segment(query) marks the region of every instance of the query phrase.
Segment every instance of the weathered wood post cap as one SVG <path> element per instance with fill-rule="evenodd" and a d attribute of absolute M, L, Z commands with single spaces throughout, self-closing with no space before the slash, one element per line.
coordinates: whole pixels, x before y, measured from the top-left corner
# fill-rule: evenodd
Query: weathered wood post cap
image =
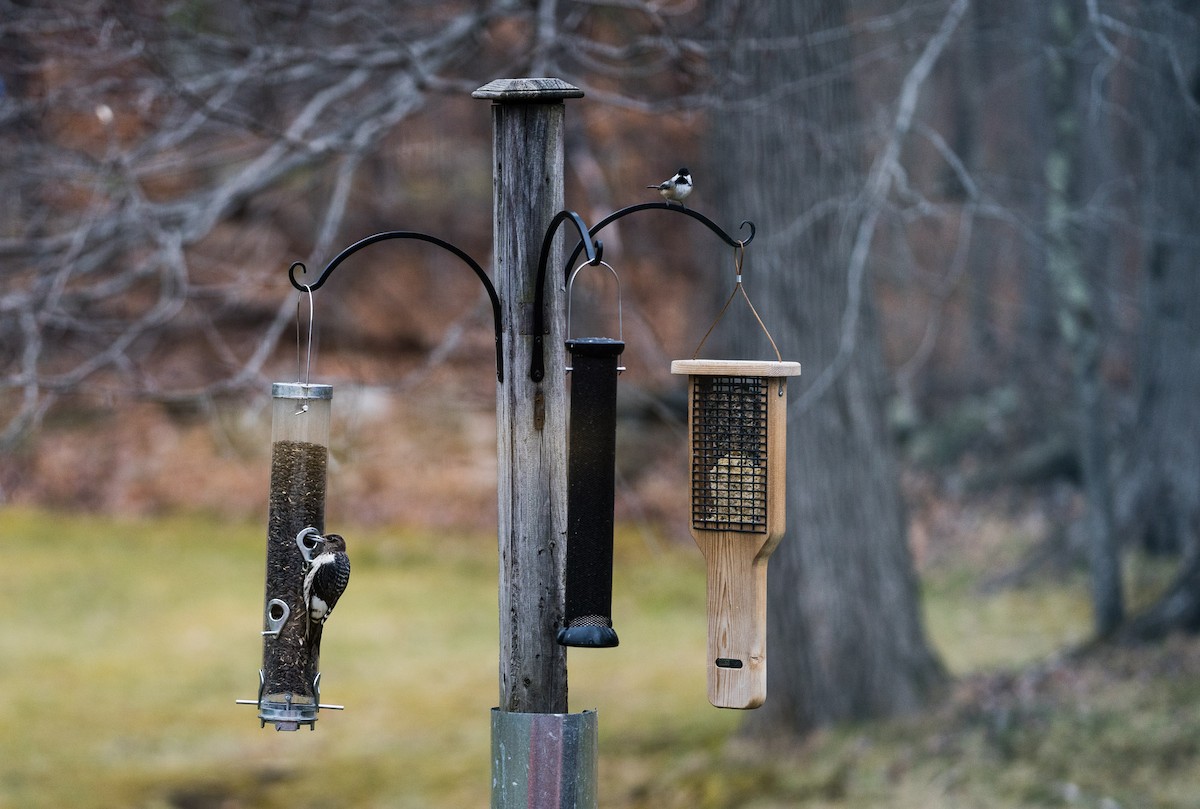
<path fill-rule="evenodd" d="M 494 80 L 472 92 L 472 98 L 491 100 L 498 103 L 552 103 L 571 98 L 580 98 L 584 96 L 583 91 L 564 81 L 554 78 L 514 78 Z"/>

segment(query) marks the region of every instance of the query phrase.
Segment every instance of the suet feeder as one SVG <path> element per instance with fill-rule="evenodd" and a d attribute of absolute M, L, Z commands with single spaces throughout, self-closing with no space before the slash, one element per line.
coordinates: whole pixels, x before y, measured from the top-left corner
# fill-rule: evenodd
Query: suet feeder
<path fill-rule="evenodd" d="M 567 502 L 567 543 L 565 573 L 565 620 L 556 637 L 560 645 L 578 647 L 617 647 L 619 638 L 611 625 L 617 382 L 620 357 L 625 345 L 621 337 L 619 277 L 608 263 L 598 262 L 617 278 L 618 337 L 571 337 L 571 291 L 576 276 L 587 264 L 575 269 L 568 282 L 567 350 L 570 354 L 571 389 L 569 415 Z"/>
<path fill-rule="evenodd" d="M 736 282 L 734 290 L 690 360 L 672 361 L 671 372 L 689 375 L 688 414 L 690 449 L 690 531 L 707 562 L 708 698 L 715 707 L 746 709 L 759 707 L 766 698 L 766 615 L 767 561 L 785 532 L 785 502 L 787 377 L 800 375 L 800 363 L 783 361 L 774 342 L 742 286 L 743 243 L 735 251 Z M 775 350 L 777 361 L 696 359 L 706 340 L 739 292 Z"/>
<path fill-rule="evenodd" d="M 706 560 L 708 631 L 708 698 L 715 707 L 754 708 L 762 704 L 766 695 L 766 576 L 768 559 L 785 532 L 786 398 L 786 377 L 800 374 L 799 363 L 700 359 L 672 361 L 671 372 L 689 375 L 690 495 L 690 531 Z"/>
<path fill-rule="evenodd" d="M 267 543 L 263 643 L 263 665 L 260 677 L 259 717 L 263 725 L 272 721 L 277 730 L 296 730 L 302 723 L 314 727 L 319 707 L 319 700 L 319 653 L 307 640 L 308 619 L 303 597 L 303 579 L 319 536 L 324 530 L 326 483 L 332 389 L 330 385 L 291 383 L 275 383 L 272 387 L 272 455 Z"/>

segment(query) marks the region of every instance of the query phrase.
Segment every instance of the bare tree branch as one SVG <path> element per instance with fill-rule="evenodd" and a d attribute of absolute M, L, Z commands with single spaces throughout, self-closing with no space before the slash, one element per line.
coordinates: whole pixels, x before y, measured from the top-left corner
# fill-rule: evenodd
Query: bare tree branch
<path fill-rule="evenodd" d="M 937 32 L 927 42 L 920 55 L 906 75 L 902 85 L 889 138 L 873 164 L 863 191 L 863 216 L 858 226 L 847 270 L 847 301 L 843 313 L 838 352 L 833 361 L 823 369 L 815 382 L 798 397 L 790 407 L 795 412 L 804 412 L 827 391 L 847 364 L 855 348 L 868 258 L 877 222 L 895 182 L 902 171 L 900 159 L 901 148 L 912 128 L 918 98 L 934 66 L 946 48 L 970 4 L 970 0 L 955 0 L 948 9 Z"/>

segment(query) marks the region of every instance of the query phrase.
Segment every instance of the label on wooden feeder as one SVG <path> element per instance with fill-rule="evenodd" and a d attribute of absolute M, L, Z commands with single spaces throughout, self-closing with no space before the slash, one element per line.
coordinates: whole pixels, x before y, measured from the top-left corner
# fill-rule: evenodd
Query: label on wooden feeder
<path fill-rule="evenodd" d="M 786 378 L 801 373 L 798 362 L 715 360 L 683 360 L 672 362 L 671 373 L 689 375 L 690 507 L 691 533 L 706 560 L 708 629 L 708 698 L 715 707 L 746 709 L 759 707 L 766 698 L 766 564 L 785 531 L 786 406 Z"/>

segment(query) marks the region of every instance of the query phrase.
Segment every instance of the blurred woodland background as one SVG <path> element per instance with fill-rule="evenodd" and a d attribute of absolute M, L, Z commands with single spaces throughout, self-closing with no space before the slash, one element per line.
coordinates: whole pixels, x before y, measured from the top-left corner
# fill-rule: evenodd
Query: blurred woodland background
<path fill-rule="evenodd" d="M 140 518 L 182 514 L 245 524 L 265 516 L 270 382 L 298 377 L 298 299 L 285 274 L 294 259 L 318 270 L 345 245 L 379 230 L 420 230 L 457 244 L 486 266 L 491 243 L 490 113 L 470 92 L 495 77 L 558 76 L 587 93 L 567 106 L 567 204 L 591 224 L 618 207 L 657 198 L 644 188 L 688 165 L 698 186 L 687 202 L 731 231 L 751 219 L 759 232 L 746 254 L 745 285 L 784 354 L 805 367 L 791 388 L 788 535 L 772 563 L 770 700 L 741 730 L 745 737 L 805 739 L 820 727 L 932 710 L 961 673 L 920 596 L 929 567 L 948 557 L 972 559 L 972 599 L 1049 580 L 1086 590 L 1088 631 L 1057 648 L 1136 673 L 1139 664 L 1102 658 L 1126 648 L 1200 683 L 1194 633 L 1200 626 L 1200 5 L 1188 0 L 717 0 L 487 0 L 438 2 L 0 0 L 0 506 Z M 336 384 L 328 512 L 339 524 L 482 533 L 495 526 L 494 358 L 487 300 L 453 255 L 403 242 L 360 253 L 316 295 L 313 380 Z M 649 546 L 686 544 L 685 396 L 669 360 L 689 357 L 733 285 L 733 256 L 684 218 L 646 214 L 605 230 L 605 258 L 621 272 L 626 346 L 618 456 L 618 516 Z M 757 325 L 735 306 L 714 338 L 725 355 L 767 356 Z M 612 290 L 576 293 L 601 310 Z M 1135 572 L 1158 570 L 1149 589 Z"/>

